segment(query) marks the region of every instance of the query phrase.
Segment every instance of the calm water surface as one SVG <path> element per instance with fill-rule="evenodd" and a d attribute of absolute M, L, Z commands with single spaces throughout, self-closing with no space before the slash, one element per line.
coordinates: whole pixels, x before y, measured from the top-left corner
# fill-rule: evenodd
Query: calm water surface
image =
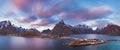
<path fill-rule="evenodd" d="M 85 46 L 75 47 L 71 47 L 64 44 L 70 40 L 65 40 L 55 39 L 41 38 L 28 38 L 18 37 L 4 36 L 0 36 L 0 50 L 120 50 L 120 42 L 110 42 L 102 44 L 95 45 Z M 120 40 L 120 36 L 108 36 L 104 35 L 90 34 L 83 34 L 79 35 L 76 35 L 70 36 L 70 39 L 75 38 L 87 39 L 85 38 L 89 39 L 93 38 L 104 39 L 111 39 L 112 41 L 112 39 L 116 40 Z"/>

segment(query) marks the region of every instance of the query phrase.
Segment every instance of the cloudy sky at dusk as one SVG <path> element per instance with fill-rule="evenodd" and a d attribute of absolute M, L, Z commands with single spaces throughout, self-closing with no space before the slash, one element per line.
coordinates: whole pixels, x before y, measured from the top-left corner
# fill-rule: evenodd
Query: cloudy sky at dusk
<path fill-rule="evenodd" d="M 98 27 L 96 26 L 100 27 L 108 23 L 114 23 L 120 25 L 120 20 L 119 22 L 120 18 L 119 19 L 120 15 L 120 0 L 0 0 L 0 21 L 9 20 L 16 26 L 21 26 L 25 28 L 37 28 L 39 30 L 47 29 L 48 28 L 52 29 L 56 23 L 57 23 L 62 19 L 68 24 L 73 25 L 82 24 L 86 24 L 92 27 Z"/>

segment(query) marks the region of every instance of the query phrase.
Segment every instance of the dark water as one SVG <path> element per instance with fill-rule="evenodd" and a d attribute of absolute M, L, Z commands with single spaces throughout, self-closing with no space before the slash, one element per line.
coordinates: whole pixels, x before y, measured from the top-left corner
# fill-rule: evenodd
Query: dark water
<path fill-rule="evenodd" d="M 0 36 L 0 50 L 120 50 L 120 42 L 110 42 L 102 44 L 95 45 L 85 46 L 75 47 L 71 47 L 64 44 L 70 40 L 66 40 L 54 39 L 40 38 L 30 38 L 16 37 L 4 36 Z M 113 39 L 120 40 L 120 36 L 109 36 L 103 35 L 89 34 L 83 34 L 81 35 L 76 35 L 70 36 L 71 40 L 73 38 L 78 38 L 87 39 L 85 38 L 89 39 L 93 38 L 104 39 Z"/>

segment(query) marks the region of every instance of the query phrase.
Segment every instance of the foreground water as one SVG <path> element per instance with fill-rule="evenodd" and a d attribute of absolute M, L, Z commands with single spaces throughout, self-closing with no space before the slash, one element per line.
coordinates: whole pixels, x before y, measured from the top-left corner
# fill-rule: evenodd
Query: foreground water
<path fill-rule="evenodd" d="M 110 36 L 104 35 L 90 34 L 79 34 L 81 35 L 76 35 L 70 36 L 69 40 L 65 40 L 55 39 L 41 38 L 28 38 L 18 37 L 4 36 L 0 36 L 0 50 L 120 50 L 120 42 L 114 41 L 115 42 L 110 42 L 102 44 L 95 45 L 85 46 L 76 47 L 72 47 L 65 45 L 66 43 L 67 42 L 71 39 L 77 38 L 86 39 L 96 38 L 101 39 L 105 39 L 116 40 L 120 40 L 120 36 Z"/>

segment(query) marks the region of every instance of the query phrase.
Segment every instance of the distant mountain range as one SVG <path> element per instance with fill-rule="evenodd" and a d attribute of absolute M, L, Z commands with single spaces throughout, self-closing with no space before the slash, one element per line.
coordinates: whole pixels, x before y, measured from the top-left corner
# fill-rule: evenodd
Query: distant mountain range
<path fill-rule="evenodd" d="M 96 30 L 92 30 L 92 28 L 86 25 L 79 25 L 81 24 L 74 26 L 73 26 L 65 24 L 63 20 L 61 21 L 57 24 L 56 25 L 51 31 L 50 34 L 55 35 L 62 35 L 60 36 L 66 35 L 79 34 L 100 34 L 113 35 L 120 35 L 120 26 L 114 24 L 110 24 L 104 25 L 106 26 L 101 29 L 97 28 Z"/>
<path fill-rule="evenodd" d="M 41 32 L 36 29 L 25 29 L 21 27 L 17 27 L 10 23 L 12 22 L 8 21 L 1 21 L 0 24 L 0 34 L 3 35 L 14 35 L 29 36 L 36 36 L 42 34 L 56 35 L 63 36 L 67 35 L 80 34 L 99 34 L 114 35 L 120 35 L 120 26 L 113 24 L 108 24 L 104 27 L 101 29 L 98 28 L 97 30 L 91 30 L 93 29 L 86 25 L 79 25 L 81 24 L 74 26 L 73 26 L 65 24 L 63 20 L 60 21 L 60 22 L 56 24 L 54 28 L 51 30 L 50 29 L 44 30 Z"/>
<path fill-rule="evenodd" d="M 10 21 L 4 21 L 0 22 L 0 34 L 5 35 L 11 35 L 11 34 L 15 35 L 15 34 L 19 35 L 23 35 L 37 33 L 35 34 L 41 33 L 36 29 L 25 29 L 21 27 L 17 27 L 13 25 L 12 25 Z"/>

